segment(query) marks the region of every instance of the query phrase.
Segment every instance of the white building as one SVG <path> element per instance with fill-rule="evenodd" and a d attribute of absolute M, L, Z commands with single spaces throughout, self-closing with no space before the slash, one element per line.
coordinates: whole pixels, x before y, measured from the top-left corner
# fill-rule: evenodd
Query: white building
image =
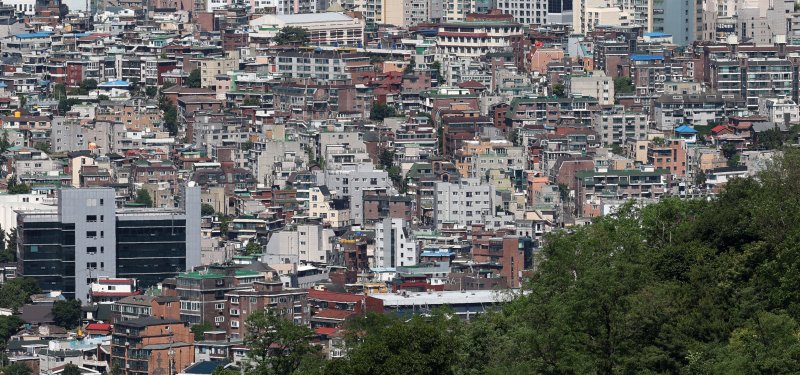
<path fill-rule="evenodd" d="M 359 164 L 346 166 L 339 170 L 333 170 L 315 171 L 315 176 L 317 185 L 326 185 L 332 194 L 341 197 L 350 197 L 350 214 L 353 224 L 363 224 L 363 195 L 365 190 L 373 190 L 384 191 L 394 193 L 391 182 L 386 171 L 374 169 L 372 165 Z"/>
<path fill-rule="evenodd" d="M 477 0 L 443 0 L 442 3 L 444 11 L 444 21 L 451 22 L 464 20 L 466 15 L 471 13 L 475 13 L 477 9 Z"/>
<path fill-rule="evenodd" d="M 494 185 L 482 184 L 479 178 L 465 178 L 455 182 L 437 182 L 435 186 L 434 199 L 434 218 L 437 228 L 441 229 L 446 224 L 454 224 L 465 228 L 475 222 L 482 222 L 482 216 L 493 214 L 496 201 Z"/>
<path fill-rule="evenodd" d="M 800 122 L 800 106 L 791 99 L 789 98 L 758 98 L 759 115 L 768 117 L 767 121 L 782 124 L 792 124 Z"/>
<path fill-rule="evenodd" d="M 598 104 L 603 106 L 610 105 L 614 105 L 614 97 L 615 95 L 613 79 L 601 71 L 594 71 L 591 76 L 581 77 L 577 76 L 569 78 L 569 92 L 574 95 L 578 95 L 592 97 L 598 99 Z"/>
<path fill-rule="evenodd" d="M 251 37 L 260 38 L 273 37 L 282 27 L 300 27 L 308 30 L 311 44 L 331 45 L 335 44 L 344 45 L 356 45 L 363 42 L 364 21 L 360 19 L 351 17 L 342 13 L 312 13 L 314 14 L 265 15 L 249 22 L 252 30 Z"/>
<path fill-rule="evenodd" d="M 332 250 L 331 238 L 335 235 L 331 229 L 327 229 L 320 225 L 312 224 L 298 225 L 292 229 L 286 229 L 273 234 L 266 246 L 266 250 L 262 262 L 269 265 L 278 264 L 298 264 L 304 262 L 326 263 L 328 259 L 328 255 Z"/>
<path fill-rule="evenodd" d="M 497 2 L 497 8 L 504 13 L 512 15 L 515 21 L 527 25 L 536 24 L 541 25 L 547 23 L 548 7 L 549 0 L 503 0 Z"/>
<path fill-rule="evenodd" d="M 418 254 L 411 230 L 409 229 L 405 220 L 401 218 L 390 218 L 386 217 L 382 222 L 375 225 L 375 246 L 374 267 L 387 268 L 393 268 L 403 266 L 409 266 L 417 264 L 418 258 Z"/>

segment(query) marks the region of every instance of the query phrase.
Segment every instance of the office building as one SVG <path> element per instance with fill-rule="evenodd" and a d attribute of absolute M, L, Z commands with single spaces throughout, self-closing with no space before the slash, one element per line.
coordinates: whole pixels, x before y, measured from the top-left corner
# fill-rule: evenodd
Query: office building
<path fill-rule="evenodd" d="M 139 208 L 117 208 L 115 190 L 110 188 L 82 189 L 58 189 L 58 208 L 46 211 L 21 211 L 17 217 L 19 270 L 21 275 L 34 278 L 45 291 L 61 290 L 66 297 L 89 301 L 89 285 L 103 276 L 137 279 L 140 287 L 146 288 L 200 264 L 200 189 L 192 186 L 184 189 L 182 207 L 157 209 Z"/>

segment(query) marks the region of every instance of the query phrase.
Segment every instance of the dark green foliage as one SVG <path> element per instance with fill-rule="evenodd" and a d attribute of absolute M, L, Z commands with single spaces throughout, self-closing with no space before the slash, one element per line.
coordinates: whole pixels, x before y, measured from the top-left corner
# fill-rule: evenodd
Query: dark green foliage
<path fill-rule="evenodd" d="M 441 79 L 441 63 L 437 61 L 436 61 L 432 63 L 430 67 L 431 71 L 431 76 L 432 80 L 440 81 Z"/>
<path fill-rule="evenodd" d="M 388 117 L 393 117 L 397 115 L 395 109 L 388 105 L 382 103 L 374 102 L 370 114 L 370 119 L 374 120 L 381 121 Z"/>
<path fill-rule="evenodd" d="M 50 153 L 51 151 L 50 145 L 49 142 L 37 142 L 36 144 L 35 142 L 34 148 L 41 151 L 45 153 Z"/>
<path fill-rule="evenodd" d="M 4 375 L 32 375 L 33 371 L 27 364 L 20 362 L 15 362 L 1 369 Z"/>
<path fill-rule="evenodd" d="M 201 87 L 201 70 L 198 68 L 194 68 L 190 73 L 186 80 L 186 85 L 191 88 L 197 88 Z"/>
<path fill-rule="evenodd" d="M 249 151 L 254 148 L 254 143 L 250 140 L 248 138 L 248 140 L 244 142 L 240 145 L 240 149 L 243 151 Z"/>
<path fill-rule="evenodd" d="M 623 76 L 625 77 L 620 77 L 614 78 L 614 82 L 615 94 L 629 94 L 634 92 L 635 88 L 632 81 L 631 77 Z"/>
<path fill-rule="evenodd" d="M 559 98 L 563 98 L 566 96 L 565 89 L 564 85 L 559 83 L 554 85 L 553 86 L 553 95 Z"/>
<path fill-rule="evenodd" d="M 288 26 L 281 29 L 272 40 L 279 45 L 303 45 L 309 43 L 310 39 L 308 31 L 305 28 Z"/>
<path fill-rule="evenodd" d="M 42 292 L 38 284 L 34 279 L 25 277 L 19 277 L 6 282 L 0 286 L 0 307 L 15 309 L 19 308 L 30 300 L 30 295 Z"/>
<path fill-rule="evenodd" d="M 155 87 L 149 86 L 145 88 L 145 95 L 150 98 L 155 98 L 158 93 L 158 89 Z"/>
<path fill-rule="evenodd" d="M 214 215 L 215 211 L 214 207 L 209 204 L 205 203 L 201 204 L 201 215 L 204 216 L 210 216 Z"/>
<path fill-rule="evenodd" d="M 8 183 L 7 190 L 8 194 L 29 194 L 31 191 L 31 187 L 24 183 L 18 183 L 15 177 L 11 176 Z"/>
<path fill-rule="evenodd" d="M 280 374 L 309 373 L 307 368 L 320 367 L 319 362 L 321 358 L 318 347 L 309 343 L 314 331 L 307 327 L 296 325 L 288 318 L 277 315 L 271 310 L 255 312 L 249 316 L 245 324 L 246 328 L 245 344 L 249 347 L 248 357 L 253 360 L 253 364 L 248 369 L 247 373 L 261 375 Z"/>
<path fill-rule="evenodd" d="M 151 197 L 147 189 L 143 188 L 142 188 L 137 191 L 135 203 L 140 204 L 146 207 L 151 207 L 153 206 L 153 202 Z"/>
<path fill-rule="evenodd" d="M 255 240 L 249 240 L 245 248 L 245 255 L 249 255 L 262 254 L 263 252 L 261 245 Z"/>
<path fill-rule="evenodd" d="M 204 333 L 208 331 L 212 331 L 214 327 L 211 323 L 205 321 L 201 323 L 196 324 L 191 327 L 191 332 L 193 333 L 195 341 L 202 341 L 204 337 Z"/>
<path fill-rule="evenodd" d="M 82 373 L 80 369 L 77 365 L 70 363 L 69 363 L 64 366 L 63 372 L 62 370 L 61 375 L 81 375 Z"/>
<path fill-rule="evenodd" d="M 80 322 L 81 314 L 81 302 L 78 300 L 62 300 L 54 302 L 52 311 L 55 323 L 59 326 L 69 329 L 77 327 Z"/>
<path fill-rule="evenodd" d="M 261 104 L 261 100 L 257 97 L 247 97 L 243 102 L 243 106 L 253 106 L 260 107 L 262 103 Z"/>
<path fill-rule="evenodd" d="M 24 323 L 24 322 L 19 316 L 14 315 L 10 316 L 0 316 L 0 349 L 5 349 L 7 342 L 11 336 L 17 333 Z"/>

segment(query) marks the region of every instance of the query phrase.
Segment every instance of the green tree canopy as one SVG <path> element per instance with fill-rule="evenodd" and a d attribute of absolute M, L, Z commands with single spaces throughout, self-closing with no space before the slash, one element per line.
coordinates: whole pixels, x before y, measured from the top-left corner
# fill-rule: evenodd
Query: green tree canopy
<path fill-rule="evenodd" d="M 61 371 L 61 375 L 81 375 L 82 373 L 80 369 L 77 365 L 70 363 L 69 363 L 64 366 L 62 373 Z"/>
<path fill-rule="evenodd" d="M 214 207 L 211 205 L 206 203 L 202 203 L 204 204 L 201 204 L 201 215 L 204 216 L 210 216 L 214 215 L 215 211 Z"/>
<path fill-rule="evenodd" d="M 186 80 L 186 85 L 191 88 L 197 88 L 201 87 L 201 70 L 198 68 L 194 68 L 190 73 L 187 79 Z"/>
<path fill-rule="evenodd" d="M 204 333 L 213 330 L 214 328 L 212 324 L 206 321 L 202 322 L 203 323 L 196 324 L 191 327 L 191 332 L 193 333 L 195 341 L 202 341 L 204 338 Z"/>
<path fill-rule="evenodd" d="M 615 94 L 632 94 L 635 90 L 631 77 L 624 76 L 615 78 L 614 79 L 614 86 Z"/>
<path fill-rule="evenodd" d="M 370 114 L 370 119 L 375 120 L 382 121 L 388 117 L 393 117 L 397 115 L 394 108 L 386 104 L 374 102 Z"/>
<path fill-rule="evenodd" d="M 71 330 L 79 325 L 81 317 L 81 302 L 78 300 L 72 299 L 74 300 L 62 300 L 56 301 L 53 305 L 52 314 L 53 312 L 54 321 L 57 325 Z"/>
<path fill-rule="evenodd" d="M 309 34 L 307 30 L 301 27 L 286 26 L 281 29 L 272 40 L 279 45 L 301 45 L 308 44 L 310 40 Z"/>
<path fill-rule="evenodd" d="M 11 176 L 8 183 L 7 190 L 8 194 L 27 194 L 31 193 L 31 187 L 24 183 L 18 183 L 15 177 Z"/>
<path fill-rule="evenodd" d="M 4 375 L 32 375 L 33 371 L 28 365 L 22 362 L 15 362 L 1 369 Z"/>
<path fill-rule="evenodd" d="M 141 188 L 137 191 L 135 203 L 140 204 L 146 207 L 152 207 L 153 203 L 152 199 L 148 190 L 144 188 Z"/>
<path fill-rule="evenodd" d="M 247 373 L 264 375 L 275 374 L 295 374 L 310 362 L 316 363 L 320 358 L 318 347 L 310 343 L 313 332 L 310 328 L 294 324 L 290 319 L 277 315 L 271 310 L 265 311 L 261 310 L 251 314 L 245 323 L 246 329 L 245 343 L 250 349 L 248 356 L 253 362 Z"/>

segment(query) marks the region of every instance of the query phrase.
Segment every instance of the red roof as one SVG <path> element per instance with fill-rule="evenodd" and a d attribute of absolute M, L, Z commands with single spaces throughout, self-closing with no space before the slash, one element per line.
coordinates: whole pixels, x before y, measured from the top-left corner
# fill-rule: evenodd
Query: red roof
<path fill-rule="evenodd" d="M 324 291 L 321 291 L 313 289 L 309 289 L 308 296 L 309 299 L 338 302 L 360 302 L 365 299 L 365 295 L 359 295 L 347 293 L 340 293 Z"/>
<path fill-rule="evenodd" d="M 121 297 L 137 295 L 139 294 L 139 291 L 135 291 L 133 292 L 93 292 L 89 293 L 93 296 L 106 297 L 114 297 L 119 296 Z"/>
<path fill-rule="evenodd" d="M 461 88 L 469 88 L 482 89 L 486 88 L 484 85 L 474 80 L 467 80 L 469 81 L 462 82 L 457 85 Z"/>
<path fill-rule="evenodd" d="M 316 314 L 311 318 L 316 318 L 336 320 L 344 320 L 356 313 L 353 311 L 344 310 L 326 309 L 322 309 Z"/>
<path fill-rule="evenodd" d="M 111 325 L 109 324 L 91 323 L 86 326 L 86 330 L 103 331 L 110 331 L 111 329 Z"/>
<path fill-rule="evenodd" d="M 333 334 L 339 330 L 336 328 L 320 327 L 315 329 L 315 333 L 321 335 L 329 336 Z"/>
<path fill-rule="evenodd" d="M 710 130 L 714 133 L 717 133 L 722 131 L 728 128 L 724 125 L 718 125 L 713 128 Z"/>
<path fill-rule="evenodd" d="M 101 279 L 96 281 L 100 284 L 132 284 L 134 283 L 133 279 L 115 278 L 117 279 Z"/>

